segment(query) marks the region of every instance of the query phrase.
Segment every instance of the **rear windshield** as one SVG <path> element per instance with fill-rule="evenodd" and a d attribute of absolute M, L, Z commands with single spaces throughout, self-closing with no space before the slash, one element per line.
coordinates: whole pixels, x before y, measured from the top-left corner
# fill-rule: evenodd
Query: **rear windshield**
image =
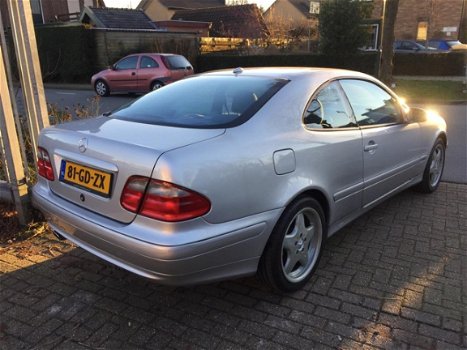
<path fill-rule="evenodd" d="M 167 63 L 168 68 L 173 70 L 180 69 L 190 68 L 191 66 L 190 62 L 184 57 L 182 56 L 163 56 L 164 58 L 165 63 Z"/>
<path fill-rule="evenodd" d="M 196 128 L 222 128 L 233 127 L 241 124 L 250 118 L 282 87 L 289 81 L 286 80 L 247 76 L 199 76 L 182 80 L 166 86 L 148 94 L 128 105 L 113 112 L 112 117 L 127 120 L 149 124 Z"/>

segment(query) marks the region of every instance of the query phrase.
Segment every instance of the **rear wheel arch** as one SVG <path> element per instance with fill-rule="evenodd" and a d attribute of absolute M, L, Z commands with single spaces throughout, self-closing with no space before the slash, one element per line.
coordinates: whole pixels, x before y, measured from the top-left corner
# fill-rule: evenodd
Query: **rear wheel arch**
<path fill-rule="evenodd" d="M 329 223 L 330 215 L 330 208 L 329 201 L 327 197 L 324 193 L 323 191 L 313 188 L 315 189 L 308 189 L 303 192 L 300 193 L 285 206 L 288 207 L 290 206 L 295 202 L 302 198 L 311 198 L 317 201 L 320 205 L 324 213 L 325 219 L 327 224 Z"/>

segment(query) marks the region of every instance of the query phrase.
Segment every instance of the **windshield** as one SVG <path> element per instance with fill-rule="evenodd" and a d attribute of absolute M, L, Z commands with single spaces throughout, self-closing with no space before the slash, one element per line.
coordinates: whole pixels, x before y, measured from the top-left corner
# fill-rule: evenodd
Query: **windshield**
<path fill-rule="evenodd" d="M 253 116 L 268 100 L 288 82 L 287 80 L 247 76 L 199 76 L 192 78 L 188 78 L 166 86 L 144 96 L 130 104 L 119 109 L 112 114 L 113 118 L 121 119 L 150 124 L 196 128 L 224 128 L 236 126 L 241 124 Z"/>

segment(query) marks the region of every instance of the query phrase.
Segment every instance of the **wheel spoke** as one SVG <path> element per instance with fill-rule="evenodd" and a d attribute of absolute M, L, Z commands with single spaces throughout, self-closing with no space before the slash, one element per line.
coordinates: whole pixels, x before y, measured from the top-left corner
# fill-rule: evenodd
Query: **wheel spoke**
<path fill-rule="evenodd" d="M 306 249 L 299 255 L 298 262 L 305 268 L 307 266 L 309 258 L 308 250 Z"/>
<path fill-rule="evenodd" d="M 301 213 L 297 215 L 295 223 L 295 228 L 296 230 L 297 228 L 299 236 L 301 233 L 302 235 L 306 233 L 306 231 L 304 215 L 305 214 Z"/>
<path fill-rule="evenodd" d="M 297 263 L 299 259 L 299 257 L 295 252 L 287 255 L 287 260 L 284 266 L 284 271 L 285 269 L 286 274 L 290 274 Z"/>
<path fill-rule="evenodd" d="M 283 244 L 283 250 L 284 248 L 287 252 L 289 254 L 295 251 L 296 247 L 295 242 L 296 244 L 296 240 L 295 236 L 297 235 L 289 235 L 285 236 Z"/>

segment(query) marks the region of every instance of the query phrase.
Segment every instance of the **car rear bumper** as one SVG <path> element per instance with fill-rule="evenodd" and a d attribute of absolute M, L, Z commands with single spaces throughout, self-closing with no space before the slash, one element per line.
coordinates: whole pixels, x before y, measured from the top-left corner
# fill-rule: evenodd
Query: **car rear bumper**
<path fill-rule="evenodd" d="M 205 239 L 176 245 L 156 244 L 125 235 L 134 223 L 120 224 L 103 217 L 97 222 L 98 214 L 90 212 L 55 195 L 39 183 L 33 189 L 33 203 L 46 217 L 52 230 L 93 254 L 124 269 L 167 285 L 189 285 L 254 274 L 256 272 L 259 260 L 270 233 L 282 210 L 278 209 L 254 215 L 255 224 L 251 222 L 252 217 L 235 221 L 235 229 L 232 229 L 232 223 L 215 225 L 226 227 L 226 231 L 222 234 Z M 212 224 L 206 223 L 206 229 L 212 229 Z"/>

